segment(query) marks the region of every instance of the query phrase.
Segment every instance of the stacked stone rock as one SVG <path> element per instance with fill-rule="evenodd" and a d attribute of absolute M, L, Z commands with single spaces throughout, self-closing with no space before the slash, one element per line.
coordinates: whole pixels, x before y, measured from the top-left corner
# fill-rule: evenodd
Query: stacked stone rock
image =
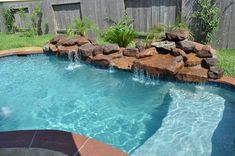
<path fill-rule="evenodd" d="M 224 70 L 216 67 L 215 66 L 217 62 L 216 54 L 216 50 L 214 49 L 209 45 L 202 45 L 202 44 L 187 40 L 189 35 L 187 31 L 177 30 L 166 33 L 166 40 L 167 40 L 176 44 L 176 48 L 172 47 L 171 51 L 172 55 L 176 56 L 178 55 L 183 57 L 184 59 L 185 66 L 183 70 L 176 75 L 180 79 L 188 81 L 187 80 L 189 75 L 190 78 L 190 73 L 192 73 L 192 79 L 194 74 L 198 73 L 197 72 L 197 71 L 201 71 L 196 75 L 203 77 L 211 79 L 218 79 L 222 77 L 224 73 Z M 206 68 L 208 70 L 207 75 L 203 72 Z M 189 77 L 189 81 L 194 81 L 192 80 L 191 80 Z"/>
<path fill-rule="evenodd" d="M 164 41 L 152 43 L 151 48 L 146 48 L 141 44 L 138 41 L 135 48 L 121 48 L 116 44 L 98 45 L 93 41 L 81 36 L 77 36 L 72 38 L 68 38 L 64 35 L 60 35 L 51 40 L 45 47 L 45 51 L 49 51 L 54 54 L 61 56 L 68 56 L 69 53 L 72 54 L 78 53 L 82 60 L 86 62 L 103 68 L 107 68 L 111 66 L 118 69 L 124 70 L 131 71 L 135 68 L 143 70 L 147 73 L 152 76 L 156 76 L 163 75 L 167 77 L 174 77 L 180 80 L 188 81 L 193 82 L 204 82 L 208 80 L 208 78 L 217 79 L 223 77 L 223 70 L 218 68 L 214 67 L 217 61 L 216 59 L 215 50 L 208 45 L 204 45 L 194 42 L 188 40 L 188 33 L 180 30 L 170 32 L 166 33 Z"/>

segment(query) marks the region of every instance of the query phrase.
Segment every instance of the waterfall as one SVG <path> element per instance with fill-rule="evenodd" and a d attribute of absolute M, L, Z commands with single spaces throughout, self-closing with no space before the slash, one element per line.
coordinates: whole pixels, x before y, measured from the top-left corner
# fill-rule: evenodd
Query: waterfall
<path fill-rule="evenodd" d="M 112 63 L 111 63 L 109 67 L 109 73 L 114 73 L 115 71 L 115 70 Z"/>
<path fill-rule="evenodd" d="M 134 71 L 132 80 L 146 85 L 157 85 L 159 82 L 159 76 L 158 74 L 158 78 L 157 80 L 152 76 L 148 73 L 145 74 L 144 70 L 140 69 L 136 67 L 134 67 Z"/>
<path fill-rule="evenodd" d="M 81 65 L 79 61 L 80 61 L 80 54 L 79 56 L 78 52 L 74 52 L 70 51 L 68 54 L 68 58 L 70 62 L 67 68 L 65 69 L 71 71 L 76 69 L 77 68 L 81 67 Z"/>

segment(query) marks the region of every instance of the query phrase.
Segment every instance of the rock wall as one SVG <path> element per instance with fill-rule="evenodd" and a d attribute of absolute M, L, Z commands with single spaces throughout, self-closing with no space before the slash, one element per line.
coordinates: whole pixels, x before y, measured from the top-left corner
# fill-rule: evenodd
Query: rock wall
<path fill-rule="evenodd" d="M 209 45 L 204 45 L 188 40 L 188 32 L 177 30 L 175 31 L 167 32 L 164 39 L 159 42 L 152 43 L 150 48 L 145 47 L 137 42 L 135 48 L 122 48 L 115 44 L 99 45 L 94 41 L 81 36 L 77 36 L 70 39 L 63 35 L 56 36 L 44 47 L 44 51 L 52 53 L 59 56 L 77 55 L 85 62 L 104 68 L 108 68 L 111 66 L 117 69 L 132 71 L 135 69 L 143 70 L 147 74 L 154 77 L 163 76 L 176 78 L 180 80 L 192 82 L 204 82 L 210 79 L 218 79 L 222 77 L 224 72 L 222 69 L 215 67 L 217 61 L 216 56 L 216 51 Z"/>

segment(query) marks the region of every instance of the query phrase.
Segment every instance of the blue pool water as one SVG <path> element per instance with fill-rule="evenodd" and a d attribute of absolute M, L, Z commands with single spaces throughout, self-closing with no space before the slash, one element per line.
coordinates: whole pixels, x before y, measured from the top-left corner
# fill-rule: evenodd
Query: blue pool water
<path fill-rule="evenodd" d="M 74 65 L 67 61 L 52 56 L 38 55 L 34 55 L 26 57 L 10 57 L 0 58 L 0 131 L 20 130 L 31 129 L 53 129 L 64 130 L 77 133 L 91 137 L 111 145 L 133 155 L 144 156 L 149 156 L 153 155 L 166 156 L 174 154 L 174 156 L 199 156 L 203 155 L 222 156 L 227 156 L 234 155 L 235 147 L 235 95 L 234 91 L 220 88 L 209 85 L 201 85 L 144 79 L 141 75 L 134 75 L 128 72 L 104 70 L 83 64 L 78 64 Z"/>

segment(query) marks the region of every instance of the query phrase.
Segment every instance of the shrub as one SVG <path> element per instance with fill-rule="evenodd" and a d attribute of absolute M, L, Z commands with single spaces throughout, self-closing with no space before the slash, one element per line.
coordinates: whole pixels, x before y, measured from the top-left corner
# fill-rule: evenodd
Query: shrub
<path fill-rule="evenodd" d="M 154 25 L 154 26 L 150 28 L 147 34 L 147 36 L 144 42 L 145 46 L 147 47 L 151 46 L 147 44 L 150 44 L 156 41 L 162 36 L 164 35 L 166 26 L 164 25 Z"/>
<path fill-rule="evenodd" d="M 29 16 L 29 18 L 26 16 L 25 11 L 24 9 L 20 9 L 19 12 L 20 17 L 26 28 L 27 29 L 23 30 L 22 29 L 19 31 L 23 32 L 23 35 L 26 36 L 30 37 L 38 35 L 42 35 L 42 18 L 43 14 L 41 9 L 41 5 L 37 5 Z"/>
<path fill-rule="evenodd" d="M 11 9 L 7 8 L 4 8 L 3 11 L 3 15 L 5 20 L 5 24 L 7 28 L 7 32 L 14 32 L 14 28 L 13 30 L 14 24 L 14 19 Z"/>
<path fill-rule="evenodd" d="M 42 35 L 42 18 L 43 14 L 41 9 L 41 5 L 36 5 L 33 11 L 30 16 L 30 20 L 31 20 L 34 31 L 37 35 Z"/>
<path fill-rule="evenodd" d="M 130 19 L 126 14 L 117 22 L 113 22 L 113 23 L 110 27 L 106 29 L 103 35 L 104 40 L 111 43 L 115 43 L 119 45 L 121 47 L 126 47 L 137 37 L 138 33 L 134 30 L 132 26 L 133 20 Z"/>
<path fill-rule="evenodd" d="M 198 6 L 197 11 L 194 12 L 192 17 L 196 20 L 197 26 L 197 27 L 201 28 L 199 29 L 197 34 L 201 34 L 197 38 L 201 40 L 202 43 L 208 44 L 206 43 L 211 43 L 215 33 L 219 24 L 219 20 L 218 15 L 219 10 L 212 1 L 208 0 L 198 0 L 197 4 Z"/>
<path fill-rule="evenodd" d="M 75 31 L 71 28 L 67 28 L 66 31 L 66 35 L 70 38 L 74 37 L 75 35 Z"/>
<path fill-rule="evenodd" d="M 76 19 L 73 21 L 72 28 L 73 29 L 77 32 L 82 36 L 87 36 L 88 32 L 91 30 L 97 29 L 96 28 L 95 24 L 88 18 L 86 17 L 82 19 Z"/>
<path fill-rule="evenodd" d="M 186 22 L 182 20 L 178 15 L 176 18 L 176 19 L 175 23 L 172 25 L 170 25 L 166 26 L 166 31 L 179 30 L 181 30 L 190 31 L 190 30 Z"/>

